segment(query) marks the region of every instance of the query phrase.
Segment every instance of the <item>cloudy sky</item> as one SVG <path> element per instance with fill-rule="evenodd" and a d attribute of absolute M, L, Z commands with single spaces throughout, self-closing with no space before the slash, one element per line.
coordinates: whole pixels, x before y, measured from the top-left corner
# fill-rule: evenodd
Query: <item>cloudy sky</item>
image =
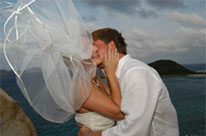
<path fill-rule="evenodd" d="M 75 0 L 75 5 L 85 21 L 89 23 L 93 29 L 96 29 L 104 27 L 111 27 L 117 29 L 122 33 L 125 38 L 128 45 L 128 52 L 134 57 L 143 61 L 147 63 L 152 62 L 156 60 L 163 59 L 170 59 L 174 60 L 179 63 L 183 64 L 200 63 L 205 63 L 205 55 L 206 33 L 206 0 Z"/>
<path fill-rule="evenodd" d="M 105 27 L 109 27 L 114 28 L 120 31 L 123 35 L 128 45 L 128 53 L 134 57 L 148 63 L 161 59 L 170 59 L 182 64 L 205 63 L 205 59 L 206 29 L 206 0 L 73 0 L 76 7 L 82 17 L 84 21 L 88 23 L 92 30 Z M 2 52 L 0 52 L 0 57 L 2 57 Z M 3 65 L 2 62 L 0 64 Z"/>

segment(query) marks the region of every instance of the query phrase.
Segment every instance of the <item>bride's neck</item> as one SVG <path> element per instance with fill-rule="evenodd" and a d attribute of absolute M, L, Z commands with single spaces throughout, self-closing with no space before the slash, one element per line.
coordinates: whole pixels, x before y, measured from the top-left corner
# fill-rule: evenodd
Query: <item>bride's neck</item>
<path fill-rule="evenodd" d="M 95 81 L 97 80 L 97 73 L 93 78 L 90 78 Z"/>

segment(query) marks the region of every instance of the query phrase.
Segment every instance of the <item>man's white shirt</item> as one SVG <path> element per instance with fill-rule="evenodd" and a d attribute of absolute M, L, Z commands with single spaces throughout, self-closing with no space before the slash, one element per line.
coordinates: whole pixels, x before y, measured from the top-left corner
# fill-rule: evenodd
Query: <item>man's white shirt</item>
<path fill-rule="evenodd" d="M 176 110 L 172 104 L 166 87 L 161 79 L 159 75 L 155 70 L 139 60 L 133 59 L 128 55 L 126 55 L 120 59 L 116 74 L 118 80 L 120 85 L 122 97 L 121 108 L 122 111 L 125 115 L 125 119 L 117 121 L 117 125 L 113 127 L 102 132 L 102 136 L 179 136 L 178 122 L 177 117 Z"/>

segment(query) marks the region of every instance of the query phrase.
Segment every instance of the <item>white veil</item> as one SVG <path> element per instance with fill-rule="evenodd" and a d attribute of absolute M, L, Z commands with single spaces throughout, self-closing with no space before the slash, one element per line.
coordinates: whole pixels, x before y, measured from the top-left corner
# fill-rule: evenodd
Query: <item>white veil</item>
<path fill-rule="evenodd" d="M 92 38 L 86 26 L 81 19 L 71 0 L 18 0 L 12 9 L 8 10 L 10 13 L 4 25 L 4 32 L 5 36 L 4 47 L 4 54 L 7 61 L 17 77 L 17 83 L 25 97 L 31 105 L 41 116 L 50 121 L 59 123 L 67 121 L 74 115 L 75 111 L 80 108 L 89 95 L 91 86 L 90 77 L 94 76 L 96 71 L 96 67 L 90 59 L 92 51 Z"/>

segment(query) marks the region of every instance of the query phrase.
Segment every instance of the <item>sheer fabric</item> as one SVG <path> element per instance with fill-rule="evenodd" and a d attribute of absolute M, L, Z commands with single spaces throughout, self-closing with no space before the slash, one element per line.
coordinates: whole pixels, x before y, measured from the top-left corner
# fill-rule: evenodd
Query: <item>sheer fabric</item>
<path fill-rule="evenodd" d="M 14 4 L 12 9 L 5 11 L 5 13 L 10 12 L 4 26 L 5 39 L 4 44 L 4 51 L 5 57 L 17 77 L 17 83 L 25 97 L 31 105 L 41 116 L 50 121 L 60 123 L 69 120 L 74 114 L 76 109 L 79 109 L 90 93 L 90 86 L 91 88 L 90 78 L 95 75 L 96 67 L 90 59 L 92 50 L 92 39 L 86 24 L 83 23 L 71 0 L 19 0 Z"/>

